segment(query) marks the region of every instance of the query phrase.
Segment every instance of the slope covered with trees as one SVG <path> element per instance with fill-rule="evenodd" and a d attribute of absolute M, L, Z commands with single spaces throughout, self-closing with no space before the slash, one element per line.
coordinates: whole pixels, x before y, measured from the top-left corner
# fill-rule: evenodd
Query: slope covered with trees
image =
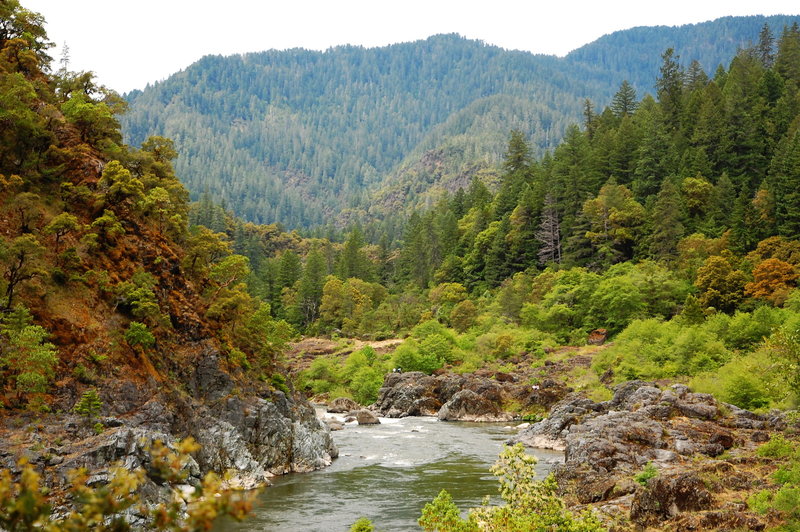
<path fill-rule="evenodd" d="M 680 66 L 670 48 L 661 55 L 656 97 L 639 98 L 625 81 L 602 112 L 587 114 L 583 127 L 573 126 L 553 153 L 536 158 L 523 132 L 512 131 L 506 147 L 494 194 L 477 178 L 392 229 L 402 236 L 395 247 L 380 226 L 352 227 L 341 244 L 321 235 L 315 239 L 238 221 L 206 196 L 192 208 L 190 219 L 230 235 L 238 252 L 247 255 L 254 267 L 249 283 L 251 291 L 270 302 L 272 312 L 304 331 L 387 337 L 406 331 L 411 337 L 390 361 L 359 355 L 344 374 L 324 361 L 316 362 L 305 384 L 318 391 L 341 386 L 343 377 L 363 401 L 375 395 L 382 373 L 393 364 L 430 372 L 446 364 L 465 372 L 516 353 L 539 352 L 559 344 L 584 342 L 589 330 L 603 328 L 619 338 L 618 347 L 597 363 L 598 371 L 612 370 L 620 378 L 688 378 L 732 364 L 730 371 L 749 381 L 754 397 L 737 399 L 747 406 L 794 402 L 788 359 L 771 366 L 781 387 L 769 389 L 744 369 L 773 352 L 793 353 L 787 342 L 797 322 L 798 239 L 800 235 L 796 155 L 800 110 L 796 67 L 800 33 L 796 24 L 739 53 L 728 66 L 709 78 L 697 65 Z M 738 384 L 699 380 L 722 394 L 734 394 Z M 654 350 L 640 347 L 643 336 Z"/>
<path fill-rule="evenodd" d="M 335 451 L 328 431 L 315 419 L 313 408 L 287 386 L 277 354 L 294 332 L 288 324 L 271 318 L 268 306 L 248 294 L 242 281 L 250 273 L 246 258 L 233 254 L 225 236 L 188 226 L 188 194 L 173 172 L 174 143 L 162 137 L 148 137 L 139 149 L 123 145 L 116 116 L 125 107 L 121 97 L 95 83 L 91 74 L 52 70 L 42 16 L 21 7 L 17 0 L 0 1 L 0 350 L 0 527 L 9 530 L 126 530 L 132 513 L 139 524 L 170 530 L 208 530 L 215 516 L 229 512 L 240 515 L 244 507 L 229 497 L 205 497 L 236 485 L 252 487 L 266 483 L 269 473 L 313 469 L 328 464 Z M 227 413 L 248 409 L 259 423 L 277 427 L 267 438 L 256 438 Z M 189 497 L 191 517 L 184 519 L 187 506 L 173 497 L 177 484 L 198 486 Z M 140 496 L 149 503 L 165 502 L 163 506 L 139 509 Z M 239 408 L 219 407 L 234 397 Z M 46 500 L 40 490 L 40 478 L 48 495 Z"/>
<path fill-rule="evenodd" d="M 745 17 L 680 28 L 636 29 L 606 37 L 563 58 L 511 51 L 452 35 L 439 35 L 426 40 L 372 49 L 343 45 L 320 53 L 306 50 L 271 51 L 227 57 L 208 56 L 166 80 L 126 96 L 131 108 L 122 120 L 127 141 L 136 146 L 152 134 L 172 138 L 180 155 L 175 170 L 196 198 L 205 190 L 245 219 L 260 223 L 279 222 L 290 227 L 310 227 L 339 216 L 342 222 L 397 211 L 397 207 L 429 201 L 428 191 L 455 190 L 477 174 L 487 182 L 496 177 L 509 129 L 522 130 L 537 156 L 554 147 L 584 112 L 586 98 L 605 106 L 626 76 L 640 95 L 652 90 L 658 55 L 670 45 L 687 62 L 696 57 L 709 73 L 721 62 L 727 63 L 739 47 L 745 47 L 766 21 L 777 31 L 789 20 L 784 17 Z M 629 38 L 648 42 L 648 46 L 630 46 Z"/>

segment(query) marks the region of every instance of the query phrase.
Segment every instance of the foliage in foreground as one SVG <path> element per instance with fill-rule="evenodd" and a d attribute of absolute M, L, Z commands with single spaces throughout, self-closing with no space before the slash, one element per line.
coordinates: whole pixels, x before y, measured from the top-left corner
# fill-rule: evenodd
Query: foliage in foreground
<path fill-rule="evenodd" d="M 535 480 L 535 458 L 525 454 L 521 443 L 510 447 L 505 447 L 498 460 L 491 470 L 498 478 L 500 495 L 505 503 L 501 506 L 485 506 L 471 509 L 466 520 L 461 518 L 459 510 L 446 490 L 442 490 L 438 496 L 424 507 L 419 523 L 423 530 L 444 532 L 513 531 L 549 530 L 590 532 L 605 530 L 595 516 L 589 512 L 575 515 L 566 510 L 564 502 L 556 494 L 556 483 L 552 475 L 541 481 Z"/>
<path fill-rule="evenodd" d="M 29 463 L 21 461 L 21 476 L 16 482 L 8 470 L 0 470 L 0 529 L 14 532 L 41 531 L 45 532 L 82 531 L 86 530 L 123 532 L 134 529 L 128 519 L 131 514 L 143 517 L 148 529 L 177 532 L 208 531 L 216 518 L 226 515 L 239 520 L 248 514 L 251 508 L 253 496 L 242 495 L 223 490 L 221 480 L 213 473 L 209 473 L 189 497 L 186 505 L 176 497 L 169 503 L 149 507 L 140 501 L 137 493 L 145 478 L 144 470 L 129 471 L 120 466 L 111 470 L 109 482 L 103 486 L 91 487 L 87 485 L 89 474 L 84 468 L 71 472 L 70 498 L 75 502 L 74 508 L 65 518 L 52 519 L 52 507 L 47 497 L 47 489 L 40 484 L 40 476 Z M 189 459 L 189 453 L 196 452 L 200 446 L 189 438 L 177 444 L 175 452 L 157 441 L 151 450 L 152 467 L 169 486 L 175 487 L 186 482 L 185 467 Z"/>
<path fill-rule="evenodd" d="M 748 501 L 750 508 L 762 514 L 778 512 L 786 523 L 778 530 L 800 530 L 800 448 L 795 441 L 789 440 L 781 436 L 776 436 L 759 448 L 757 452 L 761 456 L 777 459 L 783 462 L 781 466 L 771 477 L 777 487 L 762 490 L 752 496 Z"/>

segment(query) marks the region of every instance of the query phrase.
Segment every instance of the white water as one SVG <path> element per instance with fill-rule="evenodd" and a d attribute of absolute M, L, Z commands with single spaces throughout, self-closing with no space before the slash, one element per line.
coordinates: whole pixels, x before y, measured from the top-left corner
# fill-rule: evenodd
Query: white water
<path fill-rule="evenodd" d="M 341 454 L 329 468 L 307 474 L 293 474 L 275 478 L 273 486 L 263 490 L 252 516 L 242 523 L 222 522 L 214 529 L 218 531 L 278 531 L 329 532 L 346 531 L 361 516 L 370 518 L 379 530 L 386 532 L 419 530 L 416 522 L 425 503 L 429 502 L 443 489 L 447 490 L 461 510 L 480 505 L 484 496 L 497 494 L 497 482 L 489 471 L 504 443 L 516 431 L 506 424 L 491 424 L 440 422 L 434 417 L 411 417 L 400 419 L 381 418 L 381 425 L 347 424 L 344 430 L 332 433 Z M 563 455 L 552 451 L 528 449 L 539 458 L 538 471 L 544 475 Z"/>

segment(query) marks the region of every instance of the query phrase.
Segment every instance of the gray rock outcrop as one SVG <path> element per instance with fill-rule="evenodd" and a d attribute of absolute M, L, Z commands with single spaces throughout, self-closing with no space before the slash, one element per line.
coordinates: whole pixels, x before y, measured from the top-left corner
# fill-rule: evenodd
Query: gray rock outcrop
<path fill-rule="evenodd" d="M 458 392 L 446 403 L 441 408 L 438 413 L 439 420 L 444 421 L 500 422 L 510 421 L 514 417 L 510 414 L 502 411 L 496 403 L 473 391 L 467 389 Z"/>
<path fill-rule="evenodd" d="M 715 457 L 737 446 L 752 446 L 754 441 L 763 441 L 762 430 L 780 430 L 786 425 L 780 414 L 760 415 L 718 402 L 709 394 L 691 393 L 686 386 L 678 385 L 663 389 L 651 382 L 633 381 L 616 386 L 612 400 L 597 403 L 577 395 L 571 395 L 553 407 L 548 418 L 532 425 L 510 440 L 531 446 L 564 449 L 566 461 L 553 469 L 562 490 L 573 494 L 579 503 L 585 504 L 627 497 L 631 520 L 644 528 L 668 520 L 676 524 L 684 512 L 703 512 L 713 507 L 713 497 L 708 488 L 706 479 L 720 476 L 716 471 L 701 478 L 696 472 L 698 460 Z M 714 516 L 696 517 L 696 522 L 747 523 L 755 527 L 760 521 L 753 515 L 734 510 Z M 642 471 L 649 462 L 659 472 L 643 486 L 631 481 L 635 474 Z M 728 463 L 730 483 L 742 476 Z M 710 462 L 713 467 L 721 467 L 718 462 Z"/>
<path fill-rule="evenodd" d="M 110 381 L 100 388 L 104 413 L 113 415 L 100 418 L 104 428 L 98 435 L 88 420 L 72 414 L 42 418 L 41 432 L 23 436 L 29 439 L 28 449 L 49 441 L 61 442 L 36 453 L 26 451 L 30 462 L 39 469 L 49 469 L 45 480 L 52 486 L 64 488 L 68 486 L 68 472 L 81 467 L 88 469 L 92 482 L 102 483 L 108 480 L 112 467 L 118 464 L 131 471 L 141 467 L 147 474 L 141 492 L 147 502 L 162 502 L 169 499 L 171 492 L 150 468 L 150 449 L 157 440 L 169 446 L 179 439 L 192 437 L 202 446 L 187 463 L 187 483 L 196 485 L 207 472 L 213 471 L 225 477 L 229 487 L 248 489 L 268 484 L 269 477 L 289 472 L 305 472 L 328 466 L 338 453 L 327 426 L 317 417 L 313 407 L 303 399 L 290 397 L 282 392 L 264 388 L 242 392 L 232 377 L 222 369 L 218 353 L 209 348 L 198 352 L 197 359 L 183 368 L 187 374 L 181 377 L 189 393 L 180 393 L 151 380 L 135 383 L 129 380 Z M 21 447 L 18 441 L 2 436 L 0 440 L 0 467 L 15 469 Z"/>
<path fill-rule="evenodd" d="M 359 409 L 362 407 L 357 402 L 349 398 L 345 397 L 339 397 L 330 402 L 326 409 L 327 413 L 348 413 Z"/>
<path fill-rule="evenodd" d="M 420 372 L 387 373 L 374 407 L 382 416 L 393 418 L 411 416 L 435 415 L 460 392 L 469 391 L 476 395 L 468 394 L 458 400 L 461 405 L 455 411 L 464 413 L 465 418 L 504 420 L 511 417 L 497 415 L 484 417 L 479 413 L 469 411 L 469 407 L 463 404 L 466 397 L 471 397 L 479 401 L 474 408 L 488 413 L 502 410 L 501 405 L 507 401 L 512 401 L 526 407 L 536 406 L 548 407 L 566 395 L 568 390 L 564 385 L 550 379 L 545 379 L 540 385 L 532 386 L 521 382 L 509 375 L 486 372 L 482 374 L 457 374 L 447 373 L 435 376 L 430 376 Z M 446 415 L 449 420 L 460 414 L 454 414 L 453 405 L 448 405 Z M 485 402 L 495 405 L 490 408 Z"/>

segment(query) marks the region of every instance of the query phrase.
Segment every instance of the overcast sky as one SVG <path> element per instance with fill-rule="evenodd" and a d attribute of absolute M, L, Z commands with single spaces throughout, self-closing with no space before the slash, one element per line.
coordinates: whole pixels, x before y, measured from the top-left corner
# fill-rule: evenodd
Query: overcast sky
<path fill-rule="evenodd" d="M 456 0 L 236 0 L 140 0 L 123 2 L 116 0 L 21 0 L 22 5 L 44 15 L 49 38 L 59 46 L 51 54 L 58 61 L 64 41 L 70 47 L 70 70 L 93 70 L 101 83 L 122 93 L 165 78 L 207 54 L 229 54 L 297 47 L 322 50 L 340 44 L 357 44 L 371 47 L 426 38 L 438 33 L 456 33 L 509 49 L 561 55 L 616 30 L 645 25 L 677 25 L 701 22 L 728 15 L 777 14 L 799 14 L 798 0 L 731 1 L 679 0 L 652 2 L 644 0 L 494 0 L 490 1 Z"/>

